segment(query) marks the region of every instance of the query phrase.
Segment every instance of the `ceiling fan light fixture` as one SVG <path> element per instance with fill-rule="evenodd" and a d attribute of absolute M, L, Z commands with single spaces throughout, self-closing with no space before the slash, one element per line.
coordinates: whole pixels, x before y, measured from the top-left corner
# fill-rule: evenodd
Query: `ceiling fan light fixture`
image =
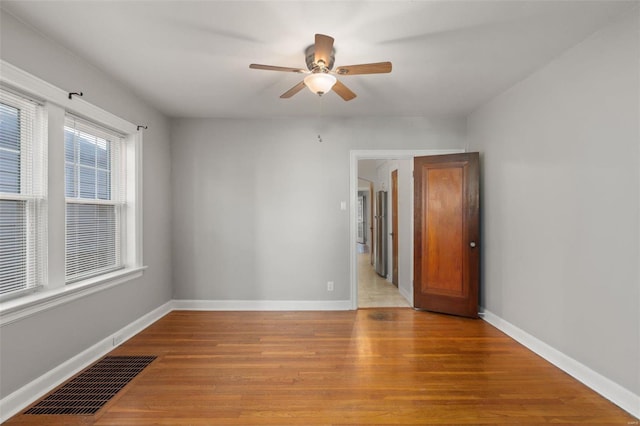
<path fill-rule="evenodd" d="M 313 73 L 304 78 L 304 84 L 315 94 L 322 95 L 330 91 L 337 81 L 336 77 L 330 74 L 326 73 Z"/>
<path fill-rule="evenodd" d="M 333 74 L 342 75 L 354 75 L 390 73 L 392 69 L 392 62 L 383 62 L 351 65 L 338 67 L 335 71 L 331 71 L 335 60 L 334 37 L 322 34 L 315 34 L 315 43 L 305 49 L 305 59 L 308 71 L 297 68 L 256 64 L 249 64 L 251 69 L 267 70 L 284 72 L 311 73 L 308 76 L 280 96 L 281 99 L 288 99 L 303 90 L 306 85 L 312 93 L 320 96 L 332 90 L 346 102 L 356 98 L 356 94 L 347 87 L 342 81 L 338 81 Z"/>

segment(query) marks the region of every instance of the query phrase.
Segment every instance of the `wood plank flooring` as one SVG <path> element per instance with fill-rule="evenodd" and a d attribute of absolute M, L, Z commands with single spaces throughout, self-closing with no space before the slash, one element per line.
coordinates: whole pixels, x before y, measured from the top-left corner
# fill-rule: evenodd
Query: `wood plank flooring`
<path fill-rule="evenodd" d="M 636 419 L 481 320 L 471 320 L 398 308 L 376 309 L 335 312 L 210 312 L 174 311 L 113 351 L 110 355 L 157 355 L 158 359 L 149 366 L 95 416 L 48 416 L 18 415 L 8 421 L 9 425 L 45 424 L 84 425 L 355 425 L 439 424 L 464 425 L 498 424 L 502 425 L 555 423 L 613 425 L 638 424 Z"/>

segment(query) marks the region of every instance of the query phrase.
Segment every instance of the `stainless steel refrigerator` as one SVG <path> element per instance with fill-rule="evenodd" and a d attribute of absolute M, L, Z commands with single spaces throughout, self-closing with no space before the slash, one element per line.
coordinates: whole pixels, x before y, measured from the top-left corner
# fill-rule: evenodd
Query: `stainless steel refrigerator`
<path fill-rule="evenodd" d="M 375 269 L 378 274 L 386 278 L 387 274 L 387 191 L 378 191 L 376 199 L 376 214 L 375 218 L 376 228 L 376 254 Z"/>

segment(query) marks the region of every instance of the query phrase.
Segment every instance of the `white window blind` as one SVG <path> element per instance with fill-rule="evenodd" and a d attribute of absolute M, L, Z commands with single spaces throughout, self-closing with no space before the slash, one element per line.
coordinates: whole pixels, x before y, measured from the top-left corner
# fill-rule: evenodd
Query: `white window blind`
<path fill-rule="evenodd" d="M 67 283 L 103 274 L 123 267 L 122 239 L 124 200 L 124 179 L 123 139 L 121 135 L 76 117 L 68 115 L 65 122 L 65 181 L 66 203 L 66 242 L 65 273 Z"/>
<path fill-rule="evenodd" d="M 0 297 L 12 296 L 33 290 L 43 285 L 46 275 L 47 218 L 46 209 L 46 150 L 43 112 L 41 106 L 30 100 L 2 88 L 0 92 Z"/>

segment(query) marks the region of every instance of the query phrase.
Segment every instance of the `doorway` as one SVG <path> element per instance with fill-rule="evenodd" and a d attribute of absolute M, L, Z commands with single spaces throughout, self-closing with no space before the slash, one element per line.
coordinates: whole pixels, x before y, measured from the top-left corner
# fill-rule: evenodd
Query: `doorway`
<path fill-rule="evenodd" d="M 402 294 L 398 285 L 398 238 L 406 239 L 408 234 L 407 227 L 411 219 L 407 201 L 411 194 L 411 159 L 378 159 L 374 160 L 358 160 L 359 187 L 358 192 L 358 235 L 362 229 L 360 218 L 361 198 L 368 187 L 373 186 L 374 199 L 371 217 L 372 233 L 371 244 L 363 247 L 358 237 L 358 306 L 362 308 L 373 307 L 409 307 L 410 287 L 405 284 L 402 288 L 405 294 Z M 373 263 L 369 262 L 371 257 L 362 254 L 369 250 L 373 256 Z M 402 271 L 403 278 L 407 275 L 406 264 Z M 398 225 L 403 225 L 401 236 L 398 232 Z M 402 195 L 402 203 L 398 202 L 398 192 Z M 403 254 L 405 259 L 411 254 L 405 250 Z M 399 221 L 399 212 L 403 214 Z"/>
<path fill-rule="evenodd" d="M 359 308 L 359 291 L 358 287 L 359 269 L 359 258 L 357 241 L 358 227 L 358 205 L 357 201 L 359 185 L 358 178 L 358 161 L 363 160 L 379 160 L 383 161 L 404 160 L 411 164 L 411 171 L 413 167 L 413 158 L 417 156 L 439 155 L 465 152 L 461 149 L 451 150 L 350 150 L 350 200 L 350 239 L 350 304 L 353 310 Z M 401 268 L 399 272 L 399 283 L 398 290 L 407 301 L 409 306 L 413 306 L 413 285 L 412 281 L 413 273 L 413 220 L 409 220 L 407 224 L 407 235 L 412 236 L 405 239 L 404 244 L 399 238 L 399 264 L 404 264 L 404 275 Z M 409 197 L 408 204 L 408 210 L 412 216 L 413 208 L 413 197 Z M 411 179 L 409 192 L 413 194 L 413 184 Z M 386 189 L 389 193 L 391 176 L 389 171 L 389 183 Z M 403 250 L 410 255 L 402 256 Z M 393 248 L 389 246 L 389 253 Z M 387 244 L 392 244 L 390 239 Z"/>
<path fill-rule="evenodd" d="M 380 276 L 375 270 L 373 265 L 370 264 L 368 253 L 362 253 L 358 252 L 358 292 L 359 296 L 358 305 L 359 308 L 396 307 L 410 307 L 409 303 L 406 298 L 402 296 L 396 287 L 384 277 Z"/>

